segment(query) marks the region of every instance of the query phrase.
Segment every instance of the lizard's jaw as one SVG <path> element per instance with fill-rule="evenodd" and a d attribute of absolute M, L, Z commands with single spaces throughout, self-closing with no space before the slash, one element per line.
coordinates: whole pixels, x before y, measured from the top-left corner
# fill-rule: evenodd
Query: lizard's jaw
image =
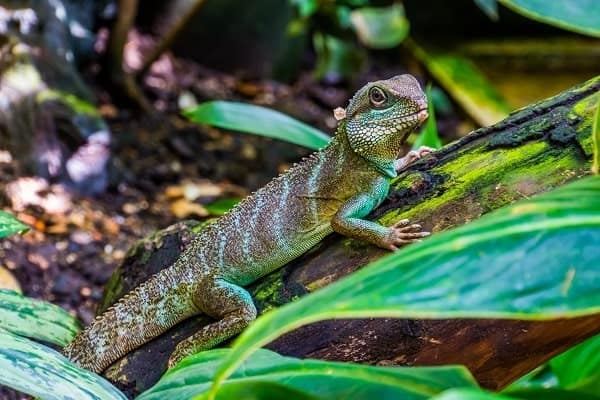
<path fill-rule="evenodd" d="M 419 110 L 417 114 L 417 118 L 421 124 L 422 123 L 429 117 L 427 116 L 429 116 L 427 108 L 426 108 Z"/>

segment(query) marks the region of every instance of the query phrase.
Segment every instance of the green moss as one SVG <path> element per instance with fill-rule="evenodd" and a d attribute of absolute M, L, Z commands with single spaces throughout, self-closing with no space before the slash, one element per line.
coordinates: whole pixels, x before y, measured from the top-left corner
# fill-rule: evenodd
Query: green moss
<path fill-rule="evenodd" d="M 283 277 L 284 270 L 280 269 L 261 281 L 252 292 L 255 300 L 259 309 L 261 309 L 263 313 L 280 305 L 287 302 L 281 299 L 281 290 L 284 286 Z"/>
<path fill-rule="evenodd" d="M 577 132 L 577 139 L 580 145 L 587 156 L 591 156 L 593 153 L 593 142 L 591 134 L 593 116 L 595 111 L 595 108 L 600 101 L 600 91 L 594 94 L 589 96 L 578 102 L 573 106 L 571 111 L 567 117 L 572 121 L 580 121 L 575 128 Z"/>
<path fill-rule="evenodd" d="M 515 200 L 527 197 L 529 192 L 536 192 L 535 188 L 542 184 L 549 188 L 558 183 L 562 183 L 570 177 L 565 171 L 577 169 L 581 165 L 574 148 L 557 149 L 544 141 L 536 141 L 512 148 L 506 148 L 489 151 L 478 150 L 467 153 L 439 167 L 433 168 L 429 173 L 446 177 L 446 181 L 436 188 L 435 192 L 423 197 L 419 203 L 390 211 L 379 219 L 382 224 L 389 225 L 403 218 L 420 221 L 436 211 L 451 205 L 455 207 L 476 207 L 485 212 Z M 419 185 L 418 173 L 406 177 L 406 182 L 396 185 L 396 189 L 409 185 Z M 498 189 L 483 191 L 479 190 L 480 187 L 490 187 Z M 548 171 L 557 171 L 552 176 L 548 176 Z M 471 199 L 469 204 L 464 203 L 467 197 Z M 473 204 L 473 193 L 477 194 Z M 549 156 L 549 152 L 555 152 L 555 155 Z"/>

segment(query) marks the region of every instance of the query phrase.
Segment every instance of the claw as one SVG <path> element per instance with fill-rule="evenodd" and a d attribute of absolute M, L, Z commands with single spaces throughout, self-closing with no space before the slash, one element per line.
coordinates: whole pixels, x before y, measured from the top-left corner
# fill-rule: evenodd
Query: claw
<path fill-rule="evenodd" d="M 399 226 L 405 226 L 409 224 L 410 222 L 410 220 L 408 219 L 403 219 L 394 224 L 394 227 Z"/>
<path fill-rule="evenodd" d="M 430 235 L 431 233 L 427 231 L 421 231 L 422 227 L 420 224 L 409 224 L 408 219 L 402 219 L 390 227 L 384 243 L 382 247 L 386 248 L 392 251 L 398 250 L 399 246 L 411 243 L 423 241 L 420 239 Z"/>
<path fill-rule="evenodd" d="M 394 165 L 396 172 L 399 172 L 412 164 L 424 156 L 431 154 L 436 150 L 432 148 L 425 146 L 421 146 L 416 150 L 412 150 L 408 152 L 405 156 L 399 159 L 395 160 Z"/>

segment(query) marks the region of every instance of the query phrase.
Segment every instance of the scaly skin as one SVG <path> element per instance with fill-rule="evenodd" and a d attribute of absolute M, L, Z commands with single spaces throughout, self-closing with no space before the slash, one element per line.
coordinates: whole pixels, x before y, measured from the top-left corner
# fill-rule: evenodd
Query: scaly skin
<path fill-rule="evenodd" d="M 303 254 L 333 231 L 392 250 L 428 235 L 420 226 L 404 220 L 389 228 L 364 219 L 387 195 L 391 180 L 397 172 L 431 150 L 422 149 L 402 159 L 396 159 L 406 138 L 427 116 L 425 96 L 414 78 L 408 74 L 368 84 L 356 93 L 346 110 L 337 110 L 336 115 L 341 119 L 335 137 L 327 147 L 305 159 L 243 201 L 230 212 L 205 228 L 192 242 L 175 263 L 136 288 L 102 314 L 64 349 L 64 354 L 80 366 L 99 373 L 125 354 L 166 331 L 177 323 L 197 314 L 206 314 L 217 320 L 180 343 L 170 357 L 170 366 L 192 353 L 208 349 L 237 334 L 255 319 L 257 312 L 250 295 L 243 287 Z"/>

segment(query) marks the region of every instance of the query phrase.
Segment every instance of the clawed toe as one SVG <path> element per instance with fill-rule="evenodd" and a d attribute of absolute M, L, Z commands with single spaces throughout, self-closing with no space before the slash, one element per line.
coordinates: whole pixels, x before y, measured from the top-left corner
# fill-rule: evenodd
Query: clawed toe
<path fill-rule="evenodd" d="M 422 238 L 429 236 L 431 233 L 426 231 L 422 231 L 422 226 L 419 224 L 410 224 L 409 219 L 403 219 L 394 224 L 390 229 L 390 232 L 388 238 L 388 243 L 386 247 L 393 251 L 397 250 L 400 246 L 411 243 L 420 242 Z"/>

